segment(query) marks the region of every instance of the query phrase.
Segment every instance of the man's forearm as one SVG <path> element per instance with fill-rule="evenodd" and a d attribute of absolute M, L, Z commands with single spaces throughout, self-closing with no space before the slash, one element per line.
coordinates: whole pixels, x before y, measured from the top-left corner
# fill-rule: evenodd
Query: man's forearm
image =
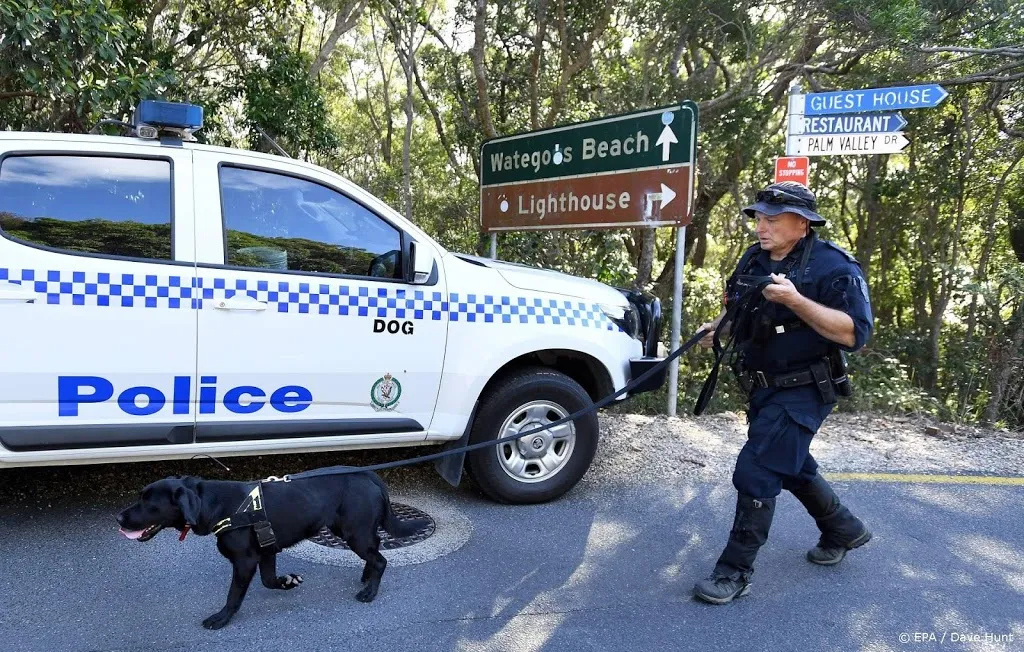
<path fill-rule="evenodd" d="M 851 347 L 855 344 L 855 327 L 852 318 L 847 314 L 841 311 L 829 308 L 801 295 L 797 295 L 797 299 L 788 306 L 799 318 L 810 326 L 823 337 L 832 341 Z"/>

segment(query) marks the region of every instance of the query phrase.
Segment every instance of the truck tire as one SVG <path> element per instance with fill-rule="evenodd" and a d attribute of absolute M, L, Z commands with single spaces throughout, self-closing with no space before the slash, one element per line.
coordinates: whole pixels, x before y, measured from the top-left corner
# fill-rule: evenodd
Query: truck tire
<path fill-rule="evenodd" d="M 554 429 L 467 453 L 467 470 L 480 490 L 494 501 L 513 504 L 530 504 L 551 501 L 572 489 L 588 469 L 596 453 L 599 431 L 597 415 L 594 411 Z M 521 370 L 498 382 L 483 398 L 471 432 L 470 443 L 479 443 L 531 430 L 570 415 L 594 403 L 580 384 L 563 373 L 544 367 L 535 367 Z"/>

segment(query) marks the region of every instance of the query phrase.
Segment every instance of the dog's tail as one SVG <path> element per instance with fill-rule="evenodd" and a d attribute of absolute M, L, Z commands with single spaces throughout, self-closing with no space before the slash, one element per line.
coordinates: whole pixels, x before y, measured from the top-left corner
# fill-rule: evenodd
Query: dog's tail
<path fill-rule="evenodd" d="M 421 518 L 404 520 L 397 517 L 391 503 L 389 493 L 386 486 L 381 479 L 374 474 L 371 474 L 373 480 L 378 486 L 382 494 L 386 511 L 382 524 L 385 531 L 393 537 L 398 538 L 409 536 L 424 528 L 428 525 L 429 520 Z"/>

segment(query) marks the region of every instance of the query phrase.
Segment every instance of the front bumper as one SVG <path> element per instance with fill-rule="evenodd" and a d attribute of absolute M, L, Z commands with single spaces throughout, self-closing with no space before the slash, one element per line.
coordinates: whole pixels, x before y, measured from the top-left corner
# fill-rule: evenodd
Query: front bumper
<path fill-rule="evenodd" d="M 632 380 L 637 378 L 662 361 L 664 357 L 658 357 L 662 318 L 661 301 L 655 296 L 635 290 L 619 289 L 624 294 L 635 309 L 639 319 L 638 339 L 643 343 L 644 357 L 630 359 L 630 376 Z M 663 365 L 661 369 L 631 391 L 629 396 L 657 390 L 665 384 L 669 365 Z"/>
<path fill-rule="evenodd" d="M 662 387 L 666 381 L 669 365 L 663 365 L 660 370 L 656 372 L 633 389 L 628 394 L 632 396 L 643 393 L 654 391 Z M 630 375 L 631 379 L 636 379 L 664 360 L 666 358 L 652 357 L 630 359 Z"/>

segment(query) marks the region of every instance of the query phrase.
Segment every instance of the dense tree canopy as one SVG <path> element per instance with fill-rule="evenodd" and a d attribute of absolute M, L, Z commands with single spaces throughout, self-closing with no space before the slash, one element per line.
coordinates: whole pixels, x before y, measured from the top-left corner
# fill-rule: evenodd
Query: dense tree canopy
<path fill-rule="evenodd" d="M 207 126 L 197 134 L 202 141 L 273 151 L 262 131 L 291 154 L 334 169 L 375 193 L 453 249 L 486 253 L 487 241 L 479 231 L 479 145 L 486 138 L 691 99 L 701 107 L 695 218 L 686 233 L 685 332 L 718 312 L 722 280 L 752 237 L 738 209 L 771 176 L 774 157 L 784 154 L 786 98 L 792 84 L 814 91 L 940 82 L 951 94 L 939 108 L 904 112 L 912 145 L 899 155 L 820 157 L 813 160 L 812 187 L 829 222 L 822 234 L 857 255 L 869 280 L 876 320 L 876 337 L 853 360 L 857 393 L 849 407 L 928 411 L 949 418 L 1024 426 L 1024 79 L 1024 3 L 1013 0 L 652 0 L 647 2 L 598 0 L 313 0 L 0 0 L 0 124 L 4 129 L 85 132 L 104 116 L 125 119 L 140 97 L 195 101 L 205 106 Z M 675 234 L 666 229 L 507 234 L 499 240 L 500 257 L 650 290 L 670 304 Z M 707 354 L 686 358 L 681 388 L 691 402 L 708 367 Z M 715 398 L 717 407 L 734 406 L 736 392 L 727 388 Z"/>

